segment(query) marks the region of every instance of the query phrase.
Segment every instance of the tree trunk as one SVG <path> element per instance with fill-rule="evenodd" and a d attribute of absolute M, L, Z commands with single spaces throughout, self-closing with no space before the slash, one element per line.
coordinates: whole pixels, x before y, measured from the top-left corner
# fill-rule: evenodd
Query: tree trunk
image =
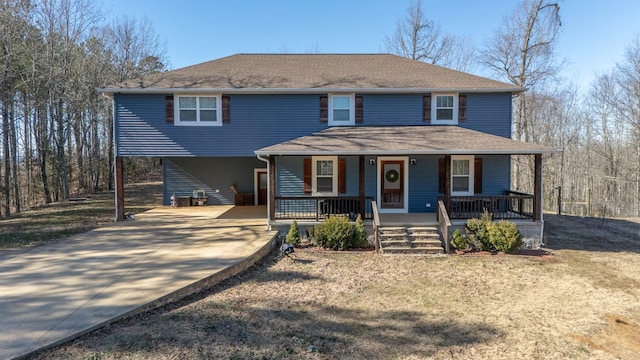
<path fill-rule="evenodd" d="M 12 99 L 8 104 L 9 110 L 9 133 L 11 160 L 12 175 L 13 179 L 14 197 L 14 205 L 15 213 L 21 213 L 21 196 L 19 182 L 18 166 L 17 155 L 17 142 L 15 122 L 15 117 L 14 104 Z"/>

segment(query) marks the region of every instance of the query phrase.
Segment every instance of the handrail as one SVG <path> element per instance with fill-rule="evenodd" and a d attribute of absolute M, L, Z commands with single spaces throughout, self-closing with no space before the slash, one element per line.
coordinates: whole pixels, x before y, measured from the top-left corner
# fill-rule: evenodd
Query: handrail
<path fill-rule="evenodd" d="M 510 195 L 530 196 L 535 196 L 532 194 L 526 193 L 524 192 L 508 190 L 505 190 L 505 194 Z"/>
<path fill-rule="evenodd" d="M 444 240 L 445 246 L 445 250 L 447 254 L 450 253 L 450 244 L 449 231 L 452 225 L 449 218 L 444 202 L 442 200 L 438 200 L 438 218 L 441 232 Z"/>
<path fill-rule="evenodd" d="M 374 244 L 375 250 L 377 253 L 380 249 L 380 242 L 379 237 L 378 228 L 380 225 L 380 221 L 378 212 L 377 208 L 377 204 L 375 200 L 372 200 L 371 203 L 373 215 L 373 222 L 374 240 Z"/>

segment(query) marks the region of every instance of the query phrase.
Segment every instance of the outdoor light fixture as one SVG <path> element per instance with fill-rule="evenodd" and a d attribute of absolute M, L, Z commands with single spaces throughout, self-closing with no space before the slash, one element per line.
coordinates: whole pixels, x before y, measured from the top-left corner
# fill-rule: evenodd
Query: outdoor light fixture
<path fill-rule="evenodd" d="M 415 158 L 411 158 L 413 159 L 410 159 L 410 164 L 412 165 L 416 165 L 417 161 Z"/>
<path fill-rule="evenodd" d="M 370 165 L 374 165 L 376 164 L 376 160 L 374 159 L 370 159 L 369 163 Z"/>

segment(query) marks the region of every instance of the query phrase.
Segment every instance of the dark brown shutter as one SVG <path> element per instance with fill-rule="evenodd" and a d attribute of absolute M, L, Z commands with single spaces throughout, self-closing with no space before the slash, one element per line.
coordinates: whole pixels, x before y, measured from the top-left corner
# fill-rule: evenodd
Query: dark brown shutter
<path fill-rule="evenodd" d="M 482 177 L 483 159 L 481 158 L 475 158 L 474 165 L 474 193 L 481 194 L 482 192 Z"/>
<path fill-rule="evenodd" d="M 320 122 L 328 122 L 328 96 L 320 96 Z"/>
<path fill-rule="evenodd" d="M 342 194 L 346 193 L 346 159 L 342 158 L 339 158 L 338 163 L 338 194 Z"/>
<path fill-rule="evenodd" d="M 355 96 L 355 123 L 363 123 L 363 97 L 361 96 Z"/>
<path fill-rule="evenodd" d="M 466 121 L 467 100 L 467 95 L 463 95 L 461 94 L 459 95 L 458 114 L 458 120 L 461 121 Z"/>
<path fill-rule="evenodd" d="M 446 189 L 445 190 L 446 182 L 446 177 L 445 158 L 439 158 L 439 188 L 438 192 L 441 193 L 445 193 Z"/>
<path fill-rule="evenodd" d="M 166 119 L 166 123 L 174 124 L 174 99 L 173 95 L 166 95 L 165 98 Z"/>
<path fill-rule="evenodd" d="M 311 158 L 304 158 L 303 173 L 304 189 L 304 193 L 309 195 L 312 191 L 312 162 Z"/>
<path fill-rule="evenodd" d="M 222 122 L 225 123 L 230 123 L 230 97 L 228 96 L 222 96 Z"/>
<path fill-rule="evenodd" d="M 432 122 L 431 121 L 431 94 L 428 94 L 423 96 L 423 122 L 428 123 Z"/>

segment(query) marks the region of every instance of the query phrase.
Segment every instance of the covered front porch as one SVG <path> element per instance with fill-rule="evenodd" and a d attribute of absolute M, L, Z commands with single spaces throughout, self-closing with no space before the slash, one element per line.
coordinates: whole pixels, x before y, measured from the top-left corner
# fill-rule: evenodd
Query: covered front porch
<path fill-rule="evenodd" d="M 485 209 L 490 212 L 495 220 L 504 219 L 538 223 L 542 228 L 542 155 L 555 150 L 454 126 L 364 127 L 363 126 L 334 128 L 255 151 L 258 157 L 268 162 L 268 219 L 272 223 L 295 220 L 322 221 L 326 216 L 340 214 L 355 219 L 358 215 L 377 226 L 406 225 L 436 226 L 448 251 L 449 230 L 468 219 L 480 216 Z M 527 194 L 510 190 L 510 155 L 532 155 L 535 161 L 534 194 Z"/>

